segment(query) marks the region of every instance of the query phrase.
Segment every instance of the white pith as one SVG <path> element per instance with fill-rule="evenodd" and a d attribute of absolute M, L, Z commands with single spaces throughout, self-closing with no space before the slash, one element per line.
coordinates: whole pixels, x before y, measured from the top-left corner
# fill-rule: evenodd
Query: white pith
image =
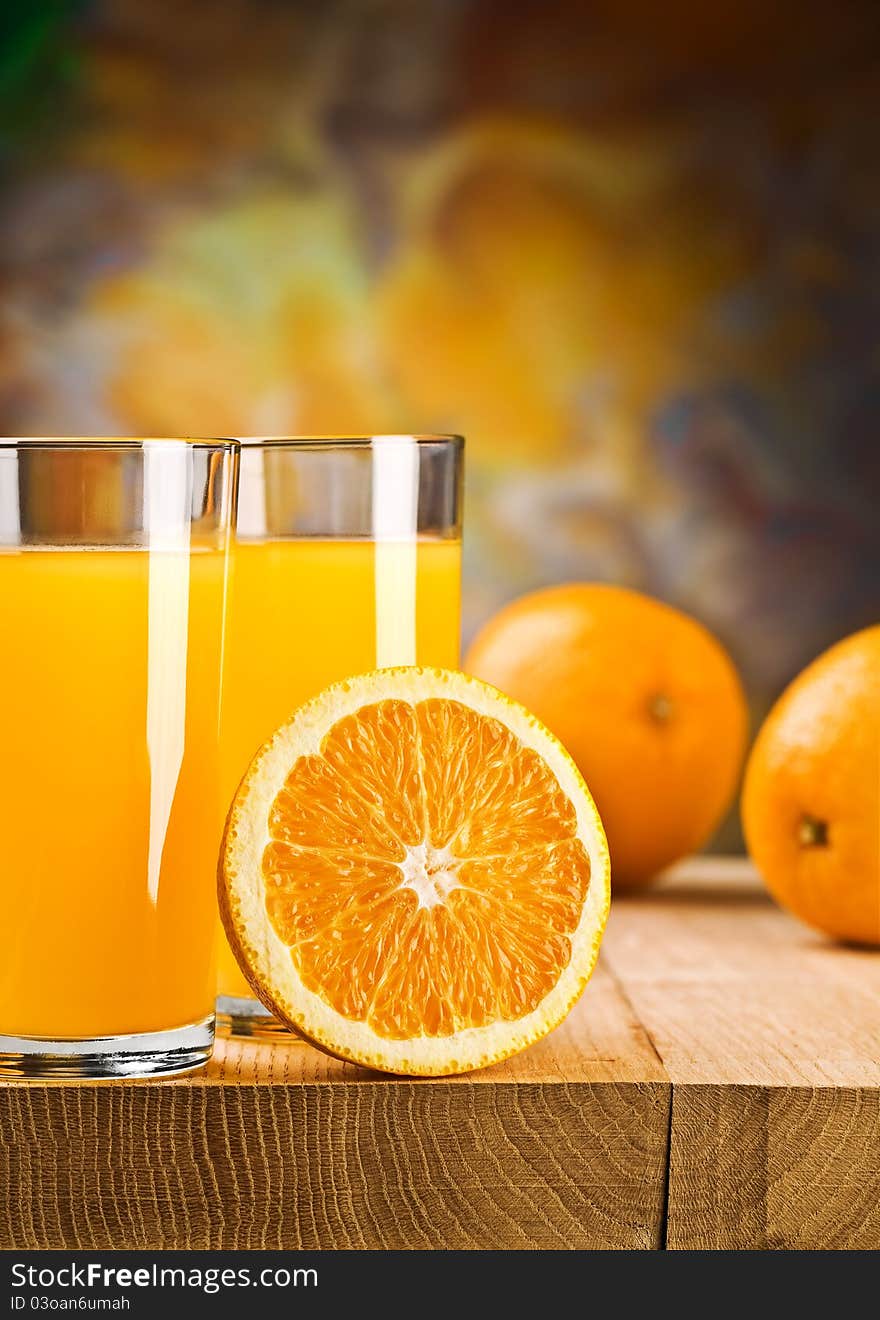
<path fill-rule="evenodd" d="M 427 839 L 415 846 L 405 845 L 406 855 L 403 861 L 398 864 L 403 875 L 401 889 L 410 889 L 416 894 L 419 907 L 429 909 L 443 903 L 454 888 L 459 885 L 457 873 L 459 863 L 448 847 L 437 848 Z"/>
<path fill-rule="evenodd" d="M 229 816 L 221 866 L 225 919 L 245 952 L 254 989 L 309 1037 L 333 1052 L 379 1069 L 414 1074 L 455 1073 L 478 1067 L 524 1048 L 559 1023 L 577 999 L 592 973 L 607 915 L 610 893 L 608 850 L 598 813 L 576 766 L 560 743 L 526 710 L 486 684 L 457 672 L 413 668 L 378 671 L 334 685 L 294 714 L 257 755 L 236 796 Z M 434 698 L 461 701 L 478 714 L 501 720 L 524 746 L 538 752 L 575 808 L 578 836 L 590 858 L 591 880 L 578 925 L 571 937 L 571 958 L 550 991 L 533 1011 L 514 1021 L 499 1020 L 484 1026 L 465 1028 L 447 1036 L 397 1040 L 380 1035 L 366 1022 L 347 1019 L 301 982 L 288 948 L 278 936 L 266 913 L 261 857 L 270 840 L 268 824 L 271 805 L 297 757 L 320 754 L 323 739 L 333 724 L 367 705 L 390 699 L 417 702 Z M 403 886 L 414 890 L 421 907 L 432 908 L 443 902 L 458 884 L 455 857 L 425 840 L 408 848 L 400 867 Z"/>

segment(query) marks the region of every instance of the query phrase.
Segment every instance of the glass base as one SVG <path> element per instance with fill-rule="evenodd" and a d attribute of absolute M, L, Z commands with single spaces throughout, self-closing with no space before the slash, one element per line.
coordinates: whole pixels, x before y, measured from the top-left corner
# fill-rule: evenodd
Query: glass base
<path fill-rule="evenodd" d="M 202 1067 L 211 1056 L 214 1040 L 214 1017 L 209 1016 L 196 1023 L 161 1032 L 78 1039 L 57 1040 L 0 1035 L 0 1077 L 33 1080 L 97 1080 L 162 1077 L 191 1071 Z"/>
<path fill-rule="evenodd" d="M 270 1040 L 277 1043 L 298 1044 L 305 1043 L 285 1026 L 258 1001 L 247 998 L 219 995 L 216 1002 L 217 1026 L 218 1035 Z"/>

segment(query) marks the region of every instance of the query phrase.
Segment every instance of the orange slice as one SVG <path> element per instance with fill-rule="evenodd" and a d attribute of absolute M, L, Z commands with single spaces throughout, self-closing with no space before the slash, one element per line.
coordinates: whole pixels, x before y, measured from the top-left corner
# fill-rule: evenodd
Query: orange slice
<path fill-rule="evenodd" d="M 334 685 L 297 712 L 256 755 L 232 803 L 221 853 L 220 902 L 228 937 L 245 974 L 262 1001 L 291 1027 L 333 1055 L 386 1071 L 411 1074 L 449 1074 L 484 1066 L 519 1051 L 557 1026 L 578 999 L 594 967 L 609 905 L 609 861 L 602 823 L 580 774 L 560 743 L 529 712 L 483 682 L 455 672 L 411 668 L 382 670 Z"/>

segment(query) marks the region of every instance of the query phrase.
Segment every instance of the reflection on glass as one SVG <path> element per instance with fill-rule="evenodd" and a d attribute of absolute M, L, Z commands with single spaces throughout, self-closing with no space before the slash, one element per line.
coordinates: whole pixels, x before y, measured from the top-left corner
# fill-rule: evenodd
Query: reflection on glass
<path fill-rule="evenodd" d="M 245 441 L 242 448 L 238 529 L 230 587 L 221 743 L 222 780 L 229 802 L 255 751 L 296 708 L 332 682 L 379 667 L 417 663 L 455 669 L 459 660 L 461 545 L 461 441 L 454 437 L 383 436 L 366 438 Z M 254 999 L 220 931 L 218 1009 L 222 1025 L 240 1034 L 263 1034 L 279 1027 Z"/>
<path fill-rule="evenodd" d="M 0 721 L 4 730 L 0 778 L 0 835 L 5 839 L 0 894 L 5 920 L 4 956 L 0 961 L 0 1072 L 15 1075 L 127 1075 L 171 1071 L 201 1063 L 210 1051 L 213 1033 L 215 862 L 219 830 L 218 725 L 225 586 L 237 447 L 232 442 L 198 445 L 175 441 L 107 442 L 0 444 L 0 592 L 5 639 L 0 654 Z"/>

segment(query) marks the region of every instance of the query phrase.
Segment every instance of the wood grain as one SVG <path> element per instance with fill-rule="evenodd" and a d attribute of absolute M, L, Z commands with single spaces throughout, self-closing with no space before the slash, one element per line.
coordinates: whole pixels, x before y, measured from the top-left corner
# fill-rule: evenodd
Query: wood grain
<path fill-rule="evenodd" d="M 671 1249 L 788 1249 L 876 1249 L 880 1243 L 880 1098 L 877 1089 L 732 1086 L 716 1087 L 701 1085 L 674 1088 L 667 1245 Z"/>
<path fill-rule="evenodd" d="M 557 1030 L 522 1054 L 481 1071 L 445 1079 L 443 1085 L 460 1086 L 536 1083 L 666 1082 L 666 1075 L 648 1035 L 635 1018 L 625 995 L 601 961 L 582 999 Z M 388 1084 L 389 1078 L 338 1060 L 296 1042 L 271 1050 L 253 1040 L 220 1040 L 204 1075 L 182 1080 L 178 1085 L 209 1083 L 257 1084 L 371 1080 Z M 424 1080 L 421 1085 L 437 1085 Z"/>
<path fill-rule="evenodd" d="M 880 956 L 831 944 L 790 919 L 772 904 L 746 864 L 700 859 L 640 896 L 616 899 L 598 970 L 581 1003 L 557 1032 L 517 1058 L 467 1077 L 416 1081 L 388 1078 L 328 1058 L 303 1045 L 221 1042 L 206 1072 L 180 1081 L 91 1085 L 0 1082 L 0 1248 L 465 1248 L 878 1249 L 880 1240 Z"/>
<path fill-rule="evenodd" d="M 603 952 L 606 969 L 618 980 L 661 1057 L 673 1086 L 667 1241 L 672 1249 L 783 1249 L 880 1247 L 880 962 L 877 953 L 840 947 L 807 930 L 773 906 L 747 864 L 703 861 L 680 870 L 646 895 L 616 903 Z"/>
<path fill-rule="evenodd" d="M 426 1082 L 384 1078 L 329 1059 L 305 1046 L 228 1043 L 220 1049 L 207 1074 L 187 1081 L 93 1086 L 8 1084 L 0 1089 L 0 1247 L 35 1248 L 342 1248 L 653 1248 L 660 1247 L 671 1091 L 655 1052 L 610 977 L 598 971 L 590 989 L 563 1029 L 517 1060 L 468 1077 Z"/>

